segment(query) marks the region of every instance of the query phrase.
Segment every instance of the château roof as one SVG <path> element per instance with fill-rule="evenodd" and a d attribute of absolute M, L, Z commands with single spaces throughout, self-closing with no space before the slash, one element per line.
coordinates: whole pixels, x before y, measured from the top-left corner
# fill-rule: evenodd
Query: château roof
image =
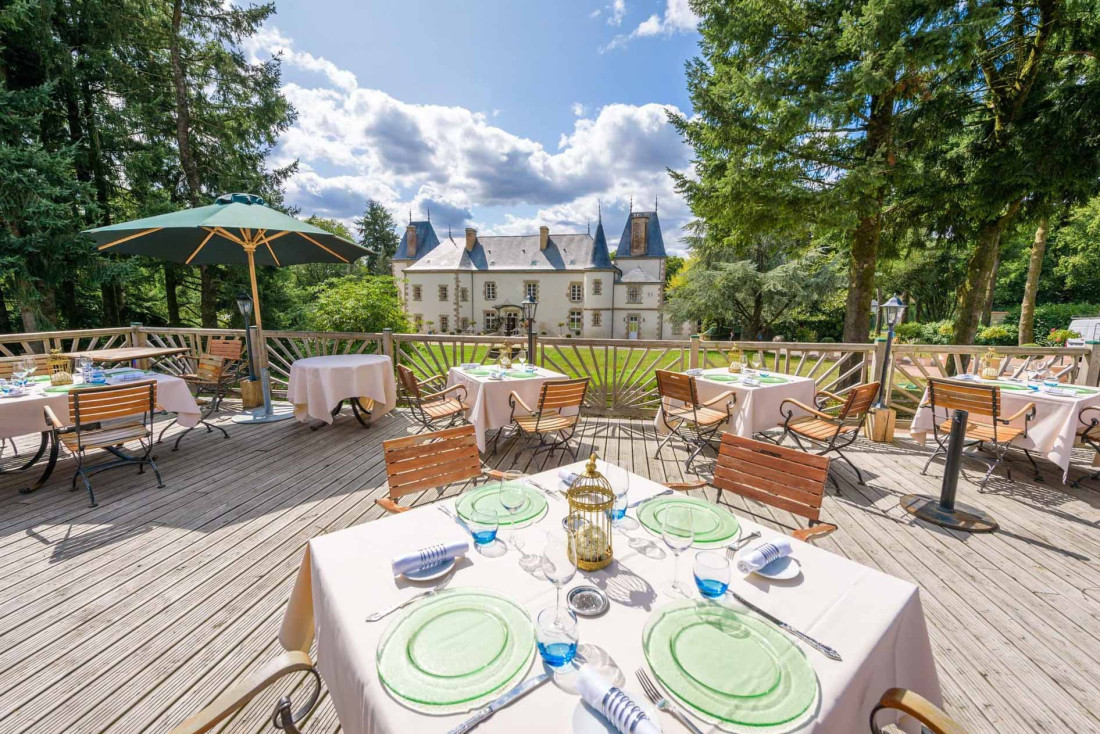
<path fill-rule="evenodd" d="M 665 258 L 666 254 L 659 219 L 656 211 L 648 211 L 646 212 L 632 212 L 627 219 L 616 253 L 616 258 L 644 257 L 649 258 Z M 631 226 L 632 218 L 643 217 L 649 220 L 647 228 L 648 232 L 647 251 L 644 255 L 631 256 Z"/>
<path fill-rule="evenodd" d="M 539 234 L 514 236 L 478 236 L 473 251 L 466 252 L 464 238 L 448 237 L 421 257 L 405 270 L 409 272 L 469 270 L 479 271 L 498 270 L 529 271 L 534 270 L 556 271 L 571 270 L 614 270 L 607 249 L 606 240 L 599 225 L 595 239 L 591 234 L 550 234 L 547 249 L 541 251 Z"/>
<path fill-rule="evenodd" d="M 408 255 L 407 236 L 407 228 L 392 259 L 397 260 L 419 259 L 431 252 L 439 245 L 440 241 L 429 220 L 409 222 L 416 227 L 417 237 L 417 246 L 416 255 L 413 259 Z"/>

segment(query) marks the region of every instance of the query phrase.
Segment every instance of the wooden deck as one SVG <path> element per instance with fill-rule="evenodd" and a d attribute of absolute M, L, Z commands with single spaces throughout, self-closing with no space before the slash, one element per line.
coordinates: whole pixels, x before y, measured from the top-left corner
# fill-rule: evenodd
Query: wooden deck
<path fill-rule="evenodd" d="M 410 433 L 409 423 L 399 411 L 363 431 L 349 414 L 317 432 L 293 422 L 247 427 L 228 424 L 232 439 L 197 431 L 174 454 L 167 445 L 157 452 L 166 488 L 126 468 L 97 477 L 98 508 L 88 509 L 86 494 L 67 492 L 71 463 L 64 460 L 49 485 L 31 497 L 16 493 L 26 478 L 0 474 L 0 732 L 162 732 L 200 708 L 240 673 L 275 655 L 277 630 L 305 542 L 312 536 L 376 519 L 382 514 L 374 504 L 384 480 L 380 440 Z M 838 467 L 842 493 L 826 498 L 823 517 L 841 526 L 821 546 L 920 585 L 948 709 L 973 732 L 1100 731 L 1100 491 L 1064 487 L 1052 466 L 1045 483 L 995 481 L 989 494 L 979 495 L 969 482 L 960 485 L 960 500 L 985 507 L 1002 523 L 1000 533 L 970 536 L 915 523 L 897 506 L 898 495 L 915 490 L 937 494 L 941 464 L 926 478 L 918 474 L 927 451 L 901 438 L 893 445 L 861 444 L 852 457 L 868 476 L 868 486 L 859 488 L 847 467 Z M 657 438 L 650 422 L 591 418 L 583 424 L 582 448 L 661 481 L 682 479 L 679 449 L 654 458 Z M 254 701 L 223 729 L 232 732 L 265 732 L 275 692 Z M 305 729 L 312 733 L 337 731 L 340 725 L 325 698 Z M 491 457 L 490 463 L 536 470 L 528 454 Z M 1088 470 L 1089 456 L 1081 451 L 1070 479 Z M 791 517 L 765 510 L 763 520 L 789 525 Z M 1017 480 L 1031 477 L 1024 464 L 1015 462 Z"/>

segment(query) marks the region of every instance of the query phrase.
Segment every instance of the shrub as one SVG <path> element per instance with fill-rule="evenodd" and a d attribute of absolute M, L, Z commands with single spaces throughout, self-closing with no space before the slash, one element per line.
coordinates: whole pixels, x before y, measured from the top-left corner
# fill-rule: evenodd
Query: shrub
<path fill-rule="evenodd" d="M 1018 341 L 1018 331 L 1016 325 L 1000 324 L 981 328 L 978 333 L 975 340 L 976 344 L 999 346 L 1015 346 Z"/>
<path fill-rule="evenodd" d="M 1100 312 L 1100 305 L 1085 302 L 1075 303 L 1052 303 L 1037 306 L 1035 310 L 1035 319 L 1034 332 L 1039 340 L 1044 339 L 1041 335 L 1048 334 L 1050 330 L 1065 330 L 1074 316 L 1094 314 Z M 1005 323 L 1018 325 L 1020 314 L 1020 306 L 1015 306 L 1006 314 Z"/>
<path fill-rule="evenodd" d="M 1045 346 L 1053 346 L 1058 347 L 1065 346 L 1066 341 L 1071 338 L 1080 338 L 1080 333 L 1069 329 L 1064 328 L 1060 329 L 1052 329 L 1044 336 L 1038 337 L 1040 343 Z"/>
<path fill-rule="evenodd" d="M 917 322 L 907 321 L 895 327 L 895 336 L 900 340 L 908 342 L 919 342 L 923 334 L 924 325 Z"/>

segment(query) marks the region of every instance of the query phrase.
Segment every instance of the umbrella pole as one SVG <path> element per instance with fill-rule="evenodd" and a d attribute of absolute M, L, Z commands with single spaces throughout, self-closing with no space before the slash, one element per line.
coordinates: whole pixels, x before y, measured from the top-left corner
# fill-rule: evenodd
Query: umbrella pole
<path fill-rule="evenodd" d="M 254 258 L 256 243 L 250 239 L 246 239 L 244 245 L 247 254 L 256 325 L 256 333 L 253 341 L 257 366 L 259 371 L 263 398 L 263 406 L 249 414 L 234 416 L 234 422 L 244 424 L 265 423 L 285 420 L 293 417 L 293 412 L 274 412 L 271 396 L 270 378 L 266 356 L 266 343 L 263 334 L 262 320 Z M 258 341 L 259 347 L 254 346 Z"/>

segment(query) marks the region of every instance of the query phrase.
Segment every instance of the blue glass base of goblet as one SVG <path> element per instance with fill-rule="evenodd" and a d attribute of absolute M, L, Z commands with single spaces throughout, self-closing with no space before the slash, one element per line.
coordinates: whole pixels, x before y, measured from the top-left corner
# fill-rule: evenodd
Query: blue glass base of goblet
<path fill-rule="evenodd" d="M 575 642 L 570 643 L 564 642 L 555 642 L 547 644 L 539 642 L 538 647 L 539 652 L 545 663 L 551 667 L 557 668 L 565 666 L 572 662 L 576 655 L 578 644 Z"/>
<path fill-rule="evenodd" d="M 475 544 L 480 545 L 486 545 L 495 541 L 497 534 L 496 528 L 491 530 L 484 530 L 474 531 L 472 534 Z"/>
<path fill-rule="evenodd" d="M 728 588 L 728 583 L 713 579 L 704 579 L 694 575 L 696 585 L 701 595 L 708 599 L 716 599 L 722 597 L 726 592 Z"/>

